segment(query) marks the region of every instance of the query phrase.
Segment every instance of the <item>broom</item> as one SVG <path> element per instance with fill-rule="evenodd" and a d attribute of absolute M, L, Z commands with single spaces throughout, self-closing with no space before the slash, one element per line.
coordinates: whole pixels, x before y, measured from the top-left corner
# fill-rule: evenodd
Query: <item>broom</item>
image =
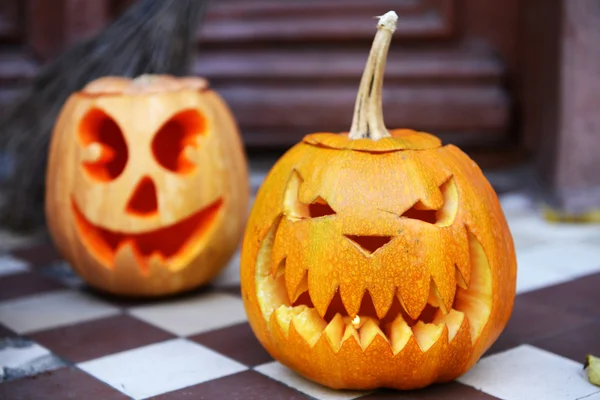
<path fill-rule="evenodd" d="M 146 73 L 159 74 L 186 75 L 193 51 L 194 38 L 207 6 L 209 0 L 138 0 L 118 18 L 97 35 L 69 49 L 42 69 L 26 90 L 24 96 L 0 118 L 0 153 L 15 163 L 3 186 L 3 203 L 0 207 L 0 224 L 19 231 L 41 228 L 44 223 L 44 213 L 45 173 L 50 136 L 57 116 L 69 95 L 81 89 L 89 82 L 102 76 L 113 75 L 133 77 Z"/>

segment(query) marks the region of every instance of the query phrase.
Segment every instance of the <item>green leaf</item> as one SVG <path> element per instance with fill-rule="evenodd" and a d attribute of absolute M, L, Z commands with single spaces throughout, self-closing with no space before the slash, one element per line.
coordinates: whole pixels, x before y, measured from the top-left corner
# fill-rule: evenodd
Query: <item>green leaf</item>
<path fill-rule="evenodd" d="M 584 365 L 584 369 L 587 369 L 589 381 L 593 384 L 600 387 L 600 358 L 592 355 L 588 354 L 586 358 L 586 361 Z"/>

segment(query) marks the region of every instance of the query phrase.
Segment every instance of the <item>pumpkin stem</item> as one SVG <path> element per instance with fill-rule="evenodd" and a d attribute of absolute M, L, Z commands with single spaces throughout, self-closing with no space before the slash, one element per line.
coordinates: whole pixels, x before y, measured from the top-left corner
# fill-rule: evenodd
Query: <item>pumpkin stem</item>
<path fill-rule="evenodd" d="M 378 19 L 377 30 L 361 80 L 356 100 L 352 124 L 349 134 L 350 139 L 368 138 L 374 140 L 391 136 L 386 127 L 383 118 L 381 93 L 387 56 L 392 36 L 395 30 L 398 17 L 394 11 L 389 11 Z"/>

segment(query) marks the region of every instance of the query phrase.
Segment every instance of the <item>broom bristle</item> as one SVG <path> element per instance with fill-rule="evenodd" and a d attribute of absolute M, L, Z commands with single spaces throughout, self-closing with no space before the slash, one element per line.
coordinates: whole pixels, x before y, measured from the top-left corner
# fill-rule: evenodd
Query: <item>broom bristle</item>
<path fill-rule="evenodd" d="M 109 75 L 134 77 L 143 74 L 169 74 L 179 76 L 186 74 L 192 57 L 196 34 L 209 0 L 138 0 L 99 34 L 69 49 L 42 69 L 33 80 L 21 99 L 0 119 L 0 153 L 14 161 L 14 167 L 4 185 L 3 202 L 0 206 L 0 217 L 2 224 L 16 230 L 36 229 L 44 225 L 44 184 L 49 140 L 56 118 L 68 96 L 96 78 Z"/>

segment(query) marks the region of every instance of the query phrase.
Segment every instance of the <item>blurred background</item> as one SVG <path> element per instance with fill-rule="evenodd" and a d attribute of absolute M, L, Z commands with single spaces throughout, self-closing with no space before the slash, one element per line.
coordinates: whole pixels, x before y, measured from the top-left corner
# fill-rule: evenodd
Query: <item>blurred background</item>
<path fill-rule="evenodd" d="M 348 131 L 356 92 L 374 32 L 374 22 L 365 16 L 378 16 L 393 8 L 400 16 L 389 56 L 384 85 L 384 115 L 388 128 L 408 127 L 437 134 L 445 142 L 460 146 L 483 168 L 499 193 L 528 190 L 558 210 L 575 214 L 594 210 L 600 203 L 600 162 L 596 154 L 600 148 L 596 135 L 600 132 L 600 45 L 600 2 L 592 0 L 369 0 L 213 0 L 198 32 L 191 73 L 209 78 L 212 86 L 224 96 L 238 119 L 251 164 L 255 188 L 275 159 L 306 134 L 315 131 Z M 95 34 L 122 13 L 134 0 L 1 0 L 0 5 L 0 113 L 12 103 L 39 68 L 72 45 Z M 4 158 L 0 167 L 6 169 L 10 160 Z"/>

